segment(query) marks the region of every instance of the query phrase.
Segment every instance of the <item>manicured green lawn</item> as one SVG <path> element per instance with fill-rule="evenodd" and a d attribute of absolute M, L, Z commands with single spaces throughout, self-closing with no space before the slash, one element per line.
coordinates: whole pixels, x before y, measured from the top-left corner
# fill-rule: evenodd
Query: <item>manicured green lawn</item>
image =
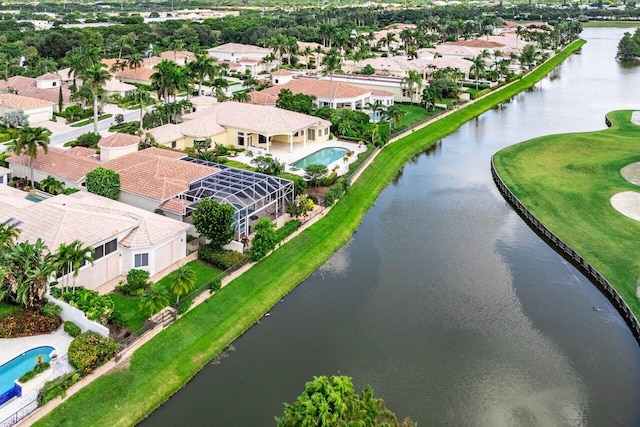
<path fill-rule="evenodd" d="M 139 297 L 133 297 L 127 296 L 117 293 L 110 294 L 116 308 L 120 312 L 122 319 L 131 330 L 135 332 L 141 329 L 147 319 L 147 315 L 139 310 Z M 198 260 L 194 260 L 186 264 L 194 270 L 196 282 L 195 290 L 204 288 L 209 282 L 217 277 L 221 274 L 220 270 L 211 267 Z M 157 285 L 165 287 L 169 290 L 170 302 L 174 303 L 177 297 L 170 291 L 170 283 L 171 277 L 168 275 L 159 281 Z"/>
<path fill-rule="evenodd" d="M 640 303 L 635 293 L 640 275 L 640 223 L 617 212 L 610 204 L 610 198 L 617 193 L 630 190 L 640 192 L 640 188 L 626 181 L 620 174 L 621 168 L 631 163 L 640 161 L 640 127 L 630 123 L 631 111 L 616 111 L 608 115 L 613 127 L 604 131 L 546 136 L 512 146 L 501 151 L 493 157 L 496 169 L 505 183 L 524 205 L 555 234 L 577 252 L 605 276 L 621 295 L 636 315 L 640 318 Z"/>
<path fill-rule="evenodd" d="M 583 41 L 575 43 L 521 80 L 404 138 L 385 147 L 341 201 L 319 221 L 253 267 L 214 295 L 209 303 L 200 305 L 135 352 L 128 366 L 98 379 L 70 398 L 35 425 L 42 426 L 86 425 L 97 426 L 119 426 L 132 425 L 140 421 L 177 391 L 207 363 L 249 328 L 283 297 L 317 269 L 336 251 L 348 241 L 379 194 L 391 181 L 399 169 L 416 154 L 431 146 L 466 122 L 527 88 L 532 86 L 581 45 Z"/>
<path fill-rule="evenodd" d="M 93 123 L 94 118 L 90 118 L 79 122 L 74 123 L 69 126 L 73 127 L 80 127 Z M 98 121 L 104 120 L 109 118 L 112 117 L 112 114 L 105 114 L 100 117 L 99 117 Z"/>
<path fill-rule="evenodd" d="M 116 293 L 112 293 L 110 296 L 115 305 L 115 309 L 120 313 L 122 319 L 132 332 L 136 332 L 142 328 L 147 318 L 145 314 L 140 311 L 139 306 L 139 297 L 131 297 Z"/>
<path fill-rule="evenodd" d="M 21 311 L 22 309 L 20 306 L 12 305 L 4 302 L 0 302 L 0 317 L 17 312 Z"/>

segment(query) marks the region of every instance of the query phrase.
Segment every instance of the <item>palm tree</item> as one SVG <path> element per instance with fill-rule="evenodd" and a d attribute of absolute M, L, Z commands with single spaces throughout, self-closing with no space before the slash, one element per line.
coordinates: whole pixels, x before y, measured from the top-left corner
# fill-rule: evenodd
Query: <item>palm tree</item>
<path fill-rule="evenodd" d="M 133 91 L 132 96 L 136 103 L 139 104 L 140 112 L 140 119 L 139 128 L 142 132 L 143 126 L 143 117 L 144 107 L 151 101 L 151 97 L 149 92 L 145 88 L 140 87 Z"/>
<path fill-rule="evenodd" d="M 232 97 L 234 101 L 241 102 L 245 103 L 250 101 L 250 97 L 247 92 L 243 90 L 244 91 L 238 91 L 233 93 L 233 97 Z"/>
<path fill-rule="evenodd" d="M 49 135 L 47 130 L 41 127 L 33 128 L 26 126 L 18 130 L 18 137 L 15 143 L 13 150 L 17 155 L 25 154 L 30 157 L 30 163 L 29 161 L 31 186 L 33 187 L 34 183 L 34 160 L 38 154 L 39 148 L 42 148 L 45 154 L 48 152 Z"/>
<path fill-rule="evenodd" d="M 206 77 L 210 79 L 215 76 L 217 70 L 214 59 L 209 57 L 205 54 L 198 54 L 195 60 L 189 63 L 189 68 L 191 72 L 193 77 L 198 81 L 199 86 L 198 91 L 198 95 L 202 95 L 202 83 Z"/>
<path fill-rule="evenodd" d="M 163 308 L 169 305 L 169 295 L 168 290 L 164 287 L 156 284 L 151 286 L 148 290 L 144 292 L 139 301 L 139 305 L 141 310 L 150 316 L 151 316 L 159 311 Z"/>
<path fill-rule="evenodd" d="M 278 58 L 278 70 L 282 64 L 282 55 L 286 52 L 288 43 L 288 39 L 284 34 L 280 33 L 268 40 L 268 46 L 273 49 L 276 54 Z"/>
<path fill-rule="evenodd" d="M 59 191 L 63 189 L 64 183 L 61 182 L 50 176 L 40 181 L 40 189 L 45 192 L 54 195 Z"/>
<path fill-rule="evenodd" d="M 290 36 L 286 38 L 285 50 L 288 56 L 288 65 L 291 66 L 292 55 L 293 56 L 298 53 L 298 42 L 295 36 Z"/>
<path fill-rule="evenodd" d="M 306 46 L 302 51 L 302 53 L 305 57 L 305 64 L 307 70 L 309 67 L 309 58 L 312 54 L 313 52 L 310 46 Z"/>
<path fill-rule="evenodd" d="M 54 256 L 54 269 L 58 275 L 65 275 L 67 286 L 70 273 L 73 273 L 73 288 L 75 293 L 75 282 L 81 268 L 87 263 L 93 263 L 93 258 L 94 248 L 87 246 L 85 247 L 80 240 L 76 240 L 68 244 L 61 243 Z"/>
<path fill-rule="evenodd" d="M 51 276 L 55 270 L 54 257 L 49 252 L 47 247 L 39 237 L 35 243 L 24 242 L 13 245 L 9 249 L 4 255 L 3 263 L 5 268 L 4 273 L 4 280 L 9 286 L 9 291 L 15 301 L 20 304 L 26 307 L 33 307 L 37 302 L 41 300 Z"/>
<path fill-rule="evenodd" d="M 396 124 L 396 129 L 400 124 L 402 119 L 406 115 L 405 110 L 398 105 L 395 104 L 387 107 L 385 114 L 389 120 L 389 132 L 391 135 L 392 124 Z"/>
<path fill-rule="evenodd" d="M 133 69 L 134 71 L 134 82 L 137 82 L 137 70 L 142 67 L 143 63 L 143 58 L 141 54 L 139 53 L 135 53 L 131 55 L 127 61 L 128 68 Z"/>
<path fill-rule="evenodd" d="M 323 71 L 324 75 L 329 74 L 330 78 L 330 108 L 333 108 L 333 86 L 332 84 L 334 72 L 341 70 L 341 64 L 340 57 L 337 51 L 333 49 L 324 57 L 322 61 L 322 65 L 324 66 Z"/>
<path fill-rule="evenodd" d="M 410 101 L 413 106 L 414 97 L 415 93 L 420 93 L 423 85 L 422 78 L 419 73 L 415 70 L 409 70 L 407 77 L 403 78 L 401 82 L 402 86 L 407 88 L 409 92 Z"/>
<path fill-rule="evenodd" d="M 183 266 L 177 269 L 172 273 L 170 285 L 171 291 L 177 296 L 176 302 L 178 302 L 181 296 L 191 291 L 195 285 L 195 274 L 194 270 L 187 266 Z"/>
<path fill-rule="evenodd" d="M 395 32 L 387 32 L 384 38 L 380 40 L 380 44 L 387 47 L 387 51 L 390 55 L 391 51 L 391 44 L 397 41 Z"/>
<path fill-rule="evenodd" d="M 169 102 L 169 97 L 173 92 L 172 81 L 173 71 L 177 66 L 175 63 L 164 58 L 161 62 L 154 67 L 155 73 L 151 76 L 152 86 L 157 92 L 159 98 L 163 99 L 167 102 Z"/>
<path fill-rule="evenodd" d="M 3 248 L 7 248 L 14 245 L 20 233 L 20 229 L 19 229 L 12 224 L 6 223 L 0 223 L 0 252 Z"/>
<path fill-rule="evenodd" d="M 485 69 L 485 62 L 483 56 L 480 54 L 473 59 L 473 63 L 471 67 L 474 71 L 476 83 L 476 90 L 478 89 L 479 85 L 479 78 L 481 73 L 484 73 Z"/>
<path fill-rule="evenodd" d="M 371 141 L 374 146 L 378 146 L 377 145 L 380 141 L 381 134 L 380 132 L 380 128 L 378 123 L 376 123 L 372 126 L 370 136 L 371 134 Z"/>
<path fill-rule="evenodd" d="M 104 64 L 100 63 L 94 63 L 93 65 L 83 71 L 82 76 L 84 83 L 90 90 L 93 96 L 94 112 L 94 133 L 98 134 L 98 94 L 104 84 L 110 77 L 110 75 Z"/>

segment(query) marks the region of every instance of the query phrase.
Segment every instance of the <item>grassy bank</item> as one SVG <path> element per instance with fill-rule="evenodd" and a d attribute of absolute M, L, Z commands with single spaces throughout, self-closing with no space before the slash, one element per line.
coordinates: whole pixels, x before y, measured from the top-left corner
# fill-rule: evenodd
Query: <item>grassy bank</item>
<path fill-rule="evenodd" d="M 576 42 L 523 79 L 435 122 L 386 147 L 344 197 L 325 217 L 221 290 L 206 304 L 202 304 L 141 348 L 134 354 L 128 367 L 100 378 L 60 406 L 36 425 L 101 425 L 110 426 L 129 425 L 141 420 L 178 390 L 210 360 L 250 327 L 278 301 L 318 268 L 336 251 L 347 242 L 378 195 L 412 156 L 428 148 L 469 120 L 520 92 L 532 86 L 584 43 Z"/>
<path fill-rule="evenodd" d="M 539 138 L 506 148 L 495 155 L 494 162 L 497 171 L 505 183 L 526 207 L 555 234 L 576 251 L 607 278 L 636 315 L 640 318 L 640 304 L 636 295 L 636 288 L 640 271 L 640 251 L 637 246 L 640 239 L 640 222 L 630 219 L 619 213 L 611 206 L 610 199 L 614 194 L 628 190 L 639 191 L 638 187 L 626 181 L 620 174 L 621 168 L 631 163 L 640 161 L 640 127 L 630 123 L 631 111 L 617 111 L 607 115 L 613 124 L 612 128 L 596 132 L 555 135 Z"/>

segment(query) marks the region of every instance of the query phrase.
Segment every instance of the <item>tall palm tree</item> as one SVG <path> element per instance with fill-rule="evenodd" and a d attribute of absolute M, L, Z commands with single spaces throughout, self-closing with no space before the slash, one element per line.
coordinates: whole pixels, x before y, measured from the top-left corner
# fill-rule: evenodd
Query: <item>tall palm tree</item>
<path fill-rule="evenodd" d="M 145 88 L 140 87 L 133 91 L 132 96 L 137 104 L 139 104 L 140 112 L 140 118 L 139 128 L 142 132 L 143 126 L 143 119 L 144 107 L 151 101 L 151 97 L 149 92 Z"/>
<path fill-rule="evenodd" d="M 184 265 L 174 271 L 171 276 L 170 286 L 171 290 L 177 297 L 176 302 L 178 302 L 181 296 L 191 291 L 195 285 L 195 274 L 194 270 L 187 266 Z"/>
<path fill-rule="evenodd" d="M 168 290 L 164 287 L 156 284 L 151 286 L 148 290 L 144 292 L 139 301 L 139 305 L 142 311 L 146 313 L 149 317 L 161 310 L 163 308 L 169 305 L 169 295 Z"/>
<path fill-rule="evenodd" d="M 110 77 L 110 75 L 104 64 L 98 62 L 83 71 L 82 76 L 84 84 L 89 88 L 93 96 L 94 112 L 94 133 L 98 134 L 98 95 L 104 84 Z"/>
<path fill-rule="evenodd" d="M 386 117 L 389 119 L 389 134 L 391 134 L 392 124 L 396 124 L 396 128 L 399 126 L 402 119 L 405 115 L 405 110 L 398 105 L 395 104 L 388 107 L 385 112 Z"/>
<path fill-rule="evenodd" d="M 73 273 L 73 289 L 75 293 L 75 282 L 80 270 L 85 264 L 89 263 L 93 264 L 93 258 L 94 248 L 87 246 L 83 246 L 83 243 L 79 240 L 75 240 L 69 244 L 69 248 L 68 259 L 70 263 L 70 269 Z"/>
<path fill-rule="evenodd" d="M 330 107 L 333 108 L 333 76 L 335 72 L 341 70 L 341 62 L 339 53 L 333 48 L 323 59 L 322 64 L 324 66 L 323 73 L 330 76 Z"/>
<path fill-rule="evenodd" d="M 33 307 L 43 296 L 50 278 L 55 270 L 54 256 L 50 254 L 47 247 L 39 237 L 35 243 L 24 242 L 13 245 L 4 255 L 3 263 L 5 264 L 4 279 L 8 285 L 10 294 L 16 302 L 26 307 Z"/>
<path fill-rule="evenodd" d="M 268 40 L 268 46 L 273 49 L 274 53 L 278 56 L 278 69 L 282 66 L 282 55 L 287 51 L 288 38 L 284 34 L 280 33 Z"/>
<path fill-rule="evenodd" d="M 34 183 L 34 159 L 37 158 L 39 148 L 42 148 L 45 154 L 48 152 L 49 136 L 48 131 L 42 127 L 32 128 L 28 126 L 18 129 L 18 137 L 15 143 L 13 150 L 17 155 L 25 154 L 30 157 L 30 163 L 29 161 L 31 186 L 33 187 Z"/>
<path fill-rule="evenodd" d="M 152 86 L 158 92 L 158 97 L 165 100 L 165 102 L 169 102 L 170 95 L 173 94 L 173 85 L 172 81 L 174 70 L 177 66 L 174 62 L 164 59 L 154 67 L 155 73 L 151 76 Z"/>
<path fill-rule="evenodd" d="M 313 52 L 310 46 L 306 46 L 302 51 L 302 53 L 305 57 L 305 66 L 307 70 L 309 67 L 309 59 Z"/>
<path fill-rule="evenodd" d="M 408 89 L 411 103 L 413 106 L 414 97 L 415 93 L 420 93 L 423 85 L 422 76 L 415 70 L 409 70 L 407 75 L 408 76 L 402 79 L 401 84 Z"/>
<path fill-rule="evenodd" d="M 189 63 L 189 68 L 193 76 L 198 82 L 199 85 L 198 90 L 198 94 L 201 95 L 202 93 L 202 82 L 207 78 L 211 79 L 213 77 L 217 74 L 217 68 L 215 65 L 215 60 L 204 53 L 197 55 L 195 60 Z"/>
<path fill-rule="evenodd" d="M 131 55 L 130 56 L 127 61 L 128 68 L 133 69 L 134 71 L 134 82 L 137 82 L 137 70 L 142 67 L 143 63 L 143 58 L 141 54 L 139 53 L 135 53 Z"/>
<path fill-rule="evenodd" d="M 286 38 L 285 50 L 288 56 L 288 65 L 291 66 L 291 61 L 293 56 L 298 53 L 298 41 L 295 36 L 290 36 Z"/>
<path fill-rule="evenodd" d="M 238 91 L 233 93 L 233 97 L 232 98 L 234 101 L 241 102 L 245 103 L 250 101 L 250 97 L 247 92 L 243 90 L 244 91 Z"/>

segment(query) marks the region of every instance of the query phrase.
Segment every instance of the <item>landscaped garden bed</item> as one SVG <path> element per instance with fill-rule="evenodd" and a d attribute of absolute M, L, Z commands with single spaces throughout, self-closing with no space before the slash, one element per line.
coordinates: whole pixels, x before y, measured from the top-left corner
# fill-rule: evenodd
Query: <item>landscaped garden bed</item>
<path fill-rule="evenodd" d="M 62 320 L 57 316 L 49 316 L 34 310 L 20 310 L 0 317 L 0 338 L 14 338 L 51 333 L 60 327 Z"/>

